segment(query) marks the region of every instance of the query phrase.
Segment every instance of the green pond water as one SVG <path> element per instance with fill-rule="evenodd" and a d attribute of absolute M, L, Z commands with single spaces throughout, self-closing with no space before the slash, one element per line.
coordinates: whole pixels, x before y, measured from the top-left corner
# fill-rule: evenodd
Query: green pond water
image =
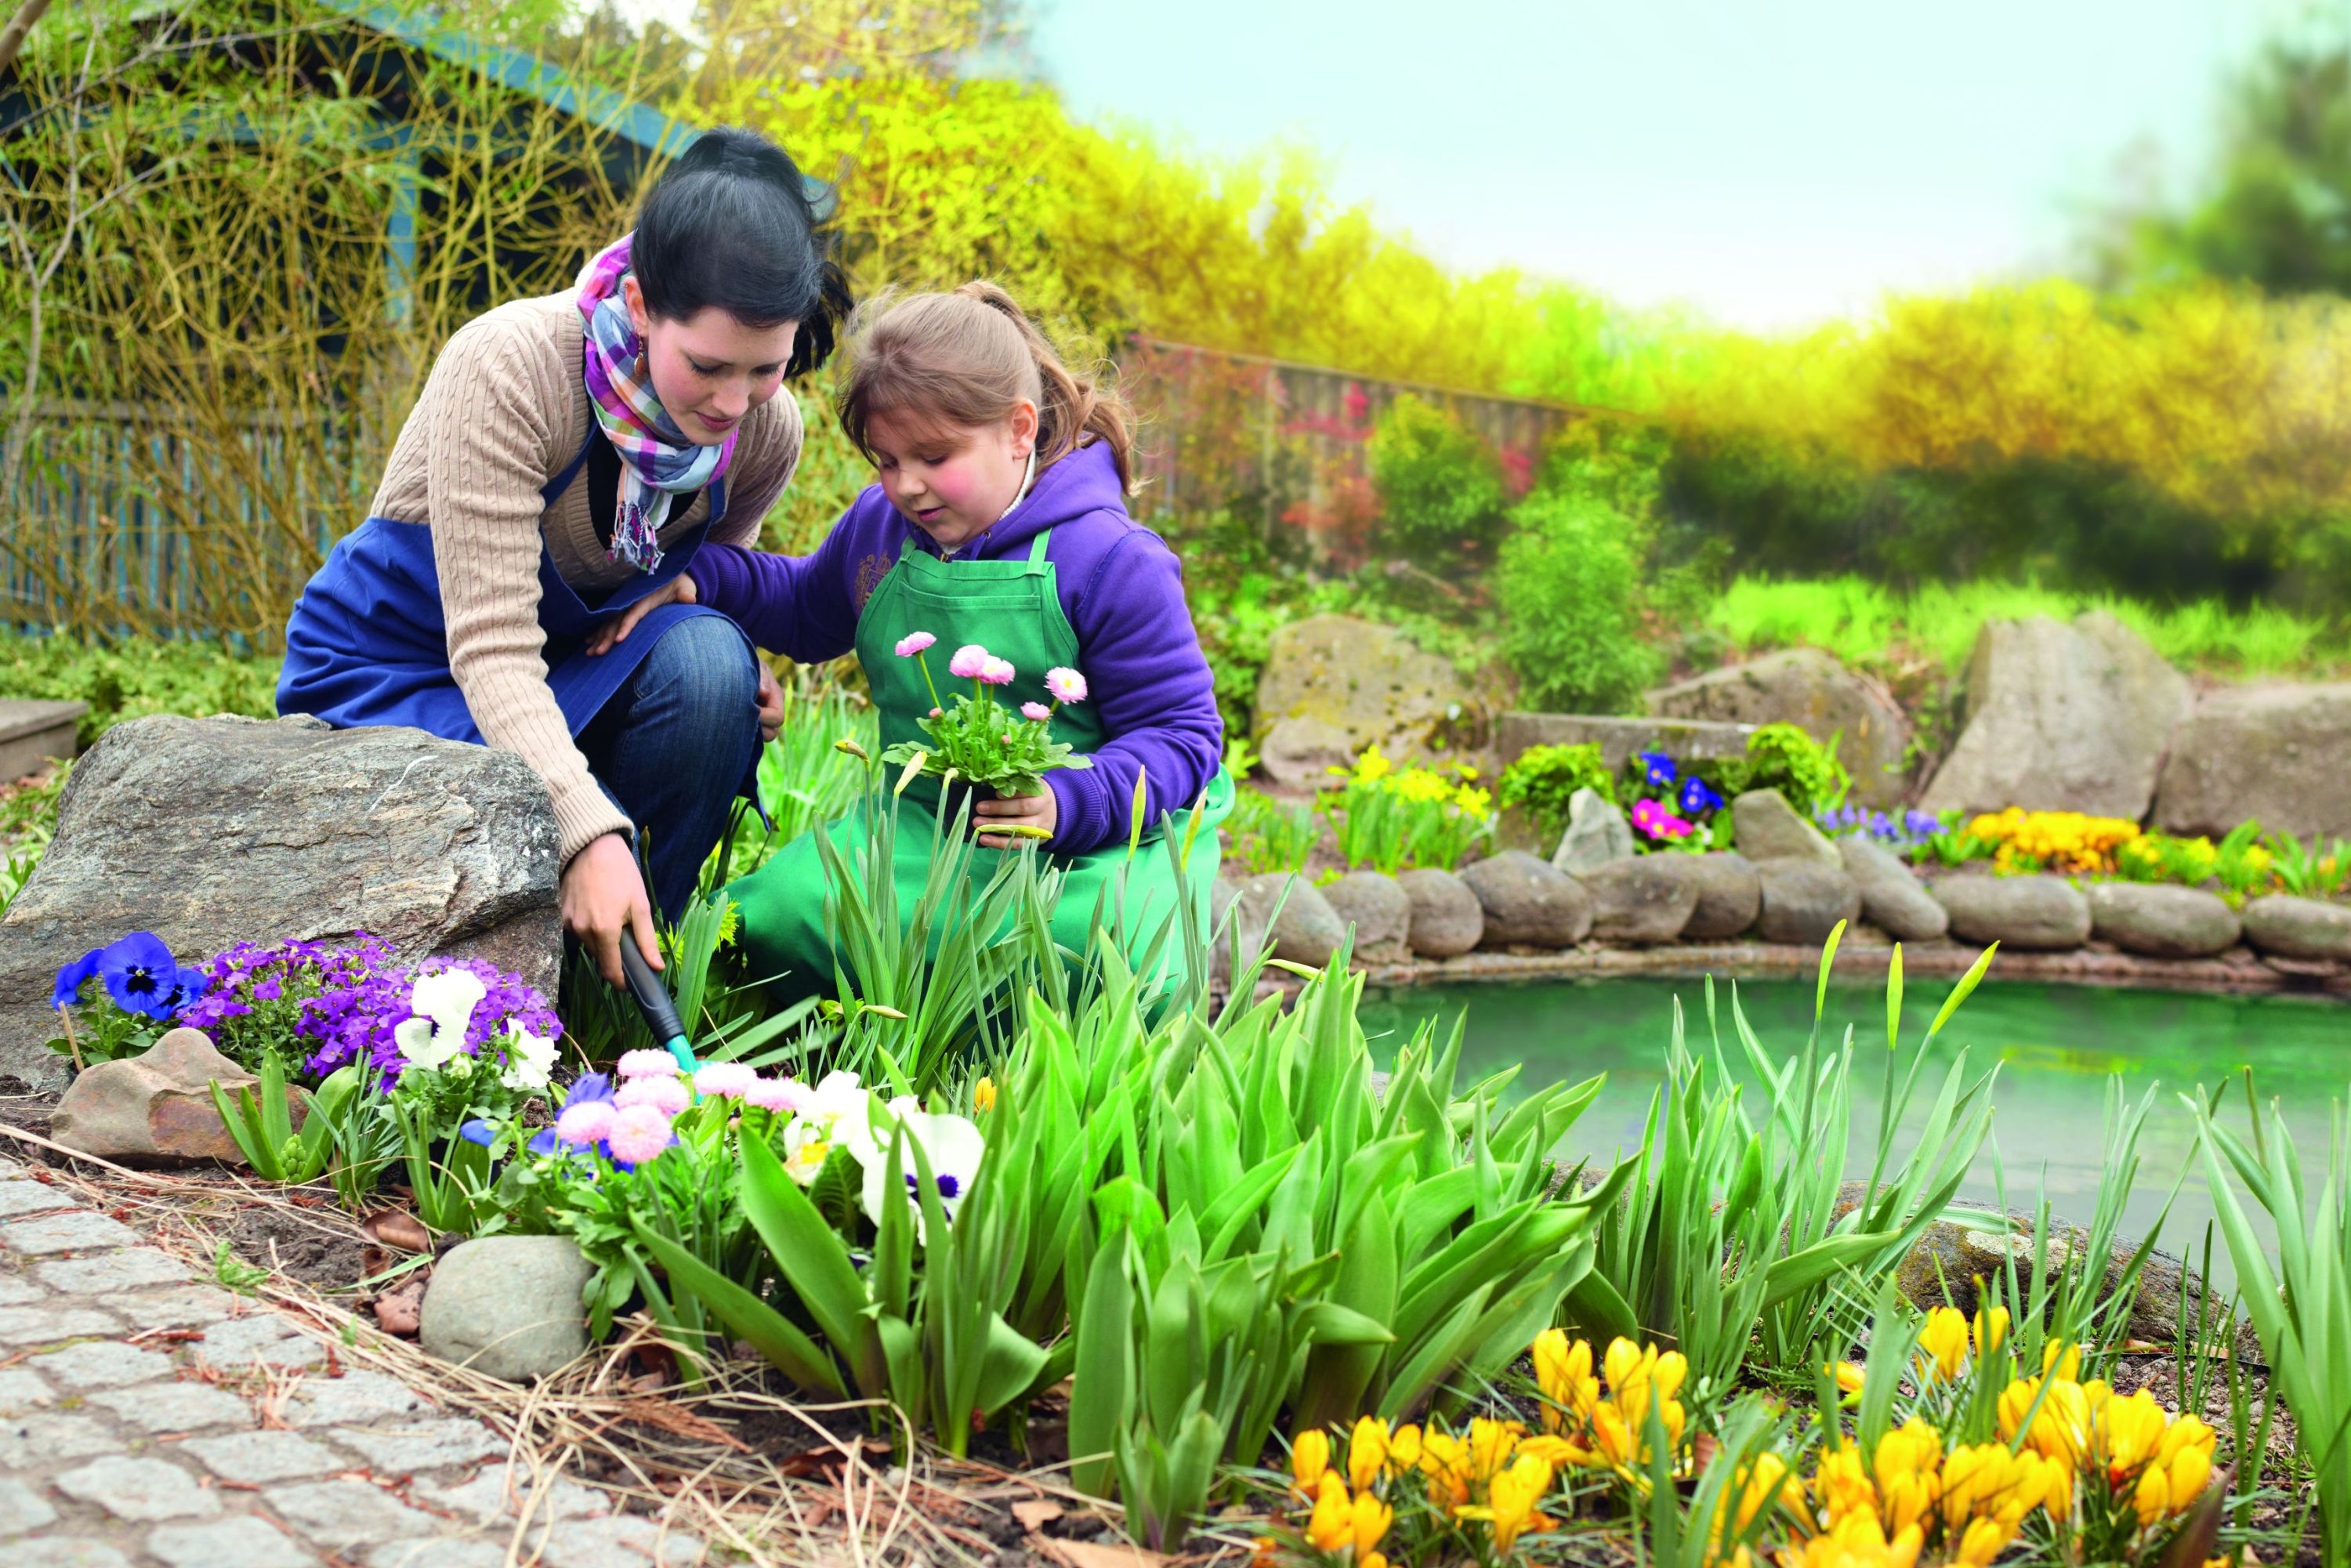
<path fill-rule="evenodd" d="M 2308 1170 L 2325 1168 L 2329 1101 L 2351 1093 L 2351 1008 L 2339 1001 L 2286 997 L 2233 997 L 1987 981 L 1964 1004 L 1935 1045 L 1938 1063 L 1966 1051 L 1978 1068 L 1998 1060 L 1992 1134 L 1962 1196 L 1991 1201 L 1996 1190 L 1994 1152 L 2011 1207 L 2027 1210 L 2044 1190 L 2057 1216 L 2086 1223 L 2096 1201 L 2106 1085 L 2117 1076 L 2131 1101 L 2161 1085 L 2140 1142 L 2140 1171 L 2126 1212 L 2126 1236 L 2143 1237 L 2184 1170 L 2188 1172 L 2163 1230 L 2166 1249 L 2199 1255 L 2212 1207 L 2199 1160 L 2192 1168 L 2193 1120 L 2175 1092 L 2231 1080 L 2222 1121 L 2241 1132 L 2249 1124 L 2238 1070 L 2250 1065 L 2262 1097 L 2278 1099 Z M 1570 1132 L 1564 1152 L 1604 1157 L 1637 1145 L 1679 998 L 1694 1049 L 1706 1045 L 1704 981 L 1627 978 L 1423 987 L 1371 991 L 1362 1016 L 1384 1058 L 1423 1019 L 1467 1014 L 1464 1077 L 1521 1063 L 1525 1083 L 1608 1075 L 1603 1092 Z M 1739 1002 L 1767 1051 L 1782 1058 L 1801 1051 L 1813 1018 L 1812 981 L 1739 981 Z M 1834 1040 L 1850 1024 L 1864 1060 L 1875 1065 L 1885 1049 L 1885 995 L 1879 988 L 1832 986 L 1825 1016 Z M 1950 988 L 1947 979 L 1912 979 L 1905 989 L 1905 1061 Z M 1879 1113 L 1876 1071 L 1858 1076 L 1852 1176 L 1865 1176 Z M 1717 1003 L 1732 1061 L 1729 983 L 1716 982 Z M 2214 1273 L 2224 1283 L 2232 1277 L 2216 1232 Z M 1940 1082 L 1932 1067 L 1921 1082 Z"/>

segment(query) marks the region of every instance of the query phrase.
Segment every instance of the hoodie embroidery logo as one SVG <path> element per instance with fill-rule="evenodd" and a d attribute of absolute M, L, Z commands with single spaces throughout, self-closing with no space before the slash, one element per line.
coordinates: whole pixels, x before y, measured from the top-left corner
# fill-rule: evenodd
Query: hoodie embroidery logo
<path fill-rule="evenodd" d="M 857 609 L 862 612 L 884 576 L 889 572 L 893 563 L 878 554 L 867 554 L 860 564 L 855 579 L 854 596 Z"/>

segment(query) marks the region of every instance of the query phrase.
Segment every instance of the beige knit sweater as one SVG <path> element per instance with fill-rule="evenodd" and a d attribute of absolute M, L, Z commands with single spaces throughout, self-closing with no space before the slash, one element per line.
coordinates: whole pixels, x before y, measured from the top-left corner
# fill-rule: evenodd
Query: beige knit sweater
<path fill-rule="evenodd" d="M 628 580 L 634 569 L 610 559 L 597 538 L 583 471 L 549 507 L 538 493 L 580 450 L 591 420 L 582 378 L 583 321 L 569 293 L 504 304 L 465 325 L 444 348 L 398 438 L 371 515 L 430 527 L 442 597 L 451 671 L 489 745 L 520 754 L 547 782 L 558 818 L 565 864 L 597 837 L 631 827 L 594 782 L 549 686 L 538 612 L 542 546 L 568 585 L 606 591 Z M 746 418 L 726 478 L 727 508 L 709 540 L 747 545 L 792 475 L 802 444 L 800 411 L 787 389 Z M 661 530 L 665 545 L 704 519 L 709 505 L 706 492 Z"/>

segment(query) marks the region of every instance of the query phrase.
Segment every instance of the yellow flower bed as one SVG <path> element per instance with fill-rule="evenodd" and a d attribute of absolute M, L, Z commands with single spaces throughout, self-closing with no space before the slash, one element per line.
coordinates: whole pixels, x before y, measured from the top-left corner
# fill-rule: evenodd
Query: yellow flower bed
<path fill-rule="evenodd" d="M 1967 833 L 1998 846 L 1994 857 L 1996 870 L 2005 873 L 2038 869 L 2075 873 L 2112 873 L 2116 869 L 2116 851 L 2141 836 L 2138 823 L 2130 820 L 2090 816 L 2080 812 L 2028 811 L 2012 806 L 2001 812 L 1979 814 L 1967 824 Z"/>

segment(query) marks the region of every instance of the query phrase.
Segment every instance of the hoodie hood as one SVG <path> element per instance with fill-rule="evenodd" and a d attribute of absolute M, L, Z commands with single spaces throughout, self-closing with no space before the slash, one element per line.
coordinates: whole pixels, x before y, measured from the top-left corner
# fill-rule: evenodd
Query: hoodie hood
<path fill-rule="evenodd" d="M 1029 493 L 1008 515 L 959 549 L 950 559 L 998 559 L 1029 548 L 1036 534 L 1098 511 L 1123 509 L 1124 495 L 1110 444 L 1097 439 L 1072 451 L 1037 475 Z M 925 537 L 909 523 L 909 534 L 919 540 Z"/>

